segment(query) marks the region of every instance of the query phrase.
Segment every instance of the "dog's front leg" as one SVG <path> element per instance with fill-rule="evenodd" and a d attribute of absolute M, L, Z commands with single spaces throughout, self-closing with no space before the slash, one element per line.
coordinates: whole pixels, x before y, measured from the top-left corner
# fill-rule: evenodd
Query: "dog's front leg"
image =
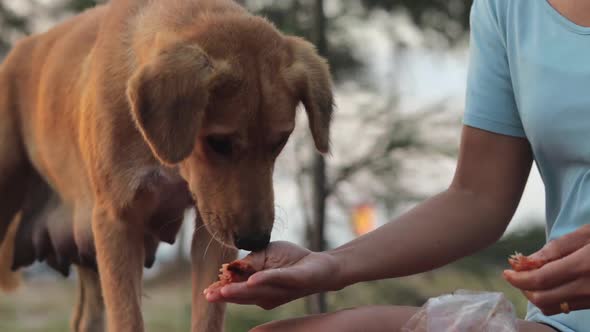
<path fill-rule="evenodd" d="M 77 266 L 78 276 L 78 296 L 71 322 L 71 330 L 74 332 L 104 332 L 104 306 L 98 273 L 85 267 Z"/>
<path fill-rule="evenodd" d="M 101 286 L 107 314 L 107 330 L 111 332 L 138 332 L 144 330 L 141 312 L 141 292 L 142 272 L 144 260 L 144 231 L 141 223 L 122 220 L 113 220 L 105 210 L 94 208 L 92 224 L 97 254 L 97 258 L 100 275 Z"/>
<path fill-rule="evenodd" d="M 191 250 L 192 268 L 192 332 L 221 332 L 223 329 L 223 322 L 225 310 L 225 304 L 218 303 L 214 304 L 209 304 L 203 294 L 203 290 L 217 279 L 221 265 L 235 259 L 237 255 L 237 250 L 226 247 L 222 245 L 211 237 L 209 233 L 202 225 L 201 219 L 197 217 L 196 222 L 196 229 L 193 235 Z"/>

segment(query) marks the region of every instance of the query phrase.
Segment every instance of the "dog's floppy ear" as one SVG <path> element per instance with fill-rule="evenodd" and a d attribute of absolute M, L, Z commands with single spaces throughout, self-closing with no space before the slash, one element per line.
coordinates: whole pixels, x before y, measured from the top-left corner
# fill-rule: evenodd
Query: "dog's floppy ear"
<path fill-rule="evenodd" d="M 202 49 L 195 45 L 185 45 L 179 44 L 162 50 L 137 69 L 128 82 L 127 95 L 134 121 L 154 154 L 162 163 L 172 165 L 181 161 L 189 155 L 194 147 L 197 135 L 209 97 L 209 82 L 215 70 L 211 61 Z"/>
<path fill-rule="evenodd" d="M 330 126 L 334 105 L 332 89 L 332 80 L 328 63 L 324 58 L 320 57 L 312 44 L 301 38 L 295 37 L 287 37 L 287 41 L 291 48 L 294 60 L 292 64 L 284 72 L 287 83 L 297 95 L 300 99 L 304 106 L 309 119 L 310 128 L 316 147 L 321 153 L 325 153 L 329 152 L 330 139 Z"/>

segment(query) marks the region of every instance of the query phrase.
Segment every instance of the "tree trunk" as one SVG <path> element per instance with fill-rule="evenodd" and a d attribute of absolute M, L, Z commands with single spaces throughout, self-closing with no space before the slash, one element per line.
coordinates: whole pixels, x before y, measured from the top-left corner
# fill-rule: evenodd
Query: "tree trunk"
<path fill-rule="evenodd" d="M 308 231 L 310 244 L 310 249 L 314 251 L 325 251 L 325 239 L 324 232 L 325 228 L 326 202 L 327 195 L 326 184 L 326 165 L 324 157 L 318 153 L 314 157 L 312 168 L 312 195 L 313 199 L 312 206 L 313 211 L 312 216 L 312 222 Z M 319 52 L 322 56 L 327 57 L 326 19 L 324 11 L 324 0 L 314 0 L 313 16 L 314 18 L 314 26 L 312 38 Z M 325 293 L 321 293 L 309 297 L 307 301 L 307 305 L 309 313 L 322 313 L 327 311 L 327 305 Z"/>
<path fill-rule="evenodd" d="M 313 201 L 312 207 L 313 209 L 311 230 L 307 233 L 311 235 L 310 240 L 310 249 L 314 251 L 325 251 L 325 238 L 324 234 L 325 226 L 326 180 L 326 171 L 325 160 L 323 156 L 318 154 L 314 159 L 312 171 L 313 183 Z M 307 302 L 307 311 L 312 314 L 323 313 L 327 311 L 326 293 L 319 293 L 308 297 Z"/>

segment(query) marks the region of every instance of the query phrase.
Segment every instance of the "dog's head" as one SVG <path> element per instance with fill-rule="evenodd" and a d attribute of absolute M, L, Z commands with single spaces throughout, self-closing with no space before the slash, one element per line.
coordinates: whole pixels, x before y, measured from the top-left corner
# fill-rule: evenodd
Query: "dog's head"
<path fill-rule="evenodd" d="M 327 63 L 317 53 L 311 44 L 299 38 L 283 36 L 269 24 L 259 19 L 251 18 L 240 23 L 209 25 L 206 34 L 198 33 L 181 37 L 160 34 L 154 41 L 154 50 L 139 66 L 129 81 L 127 93 L 134 119 L 145 140 L 158 160 L 167 165 L 177 165 L 195 197 L 198 210 L 210 233 L 222 243 L 247 250 L 260 250 L 268 244 L 274 220 L 274 199 L 272 177 L 275 160 L 285 145 L 295 126 L 296 107 L 303 102 L 316 148 L 323 153 L 329 152 L 329 128 L 333 107 L 332 84 Z"/>

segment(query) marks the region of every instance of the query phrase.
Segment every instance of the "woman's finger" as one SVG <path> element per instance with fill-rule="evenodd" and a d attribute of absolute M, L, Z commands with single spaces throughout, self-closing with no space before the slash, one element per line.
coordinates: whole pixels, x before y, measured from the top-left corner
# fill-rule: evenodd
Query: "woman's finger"
<path fill-rule="evenodd" d="M 221 294 L 224 299 L 229 300 L 246 300 L 250 299 L 254 300 L 259 299 L 267 299 L 280 297 L 285 294 L 289 293 L 293 293 L 293 291 L 284 289 L 279 287 L 269 286 L 261 286 L 257 287 L 247 287 L 247 289 L 239 288 L 226 287 L 221 290 Z"/>
<path fill-rule="evenodd" d="M 232 283 L 221 288 L 217 288 L 210 290 L 206 290 L 205 295 L 209 302 L 217 302 L 224 301 L 226 296 L 225 295 L 229 290 L 230 294 L 232 293 L 244 293 L 249 291 L 249 289 L 245 282 L 241 282 L 237 283 Z"/>
<path fill-rule="evenodd" d="M 255 304 L 263 307 L 267 304 L 276 303 L 284 303 L 293 298 L 297 297 L 292 290 L 269 286 L 260 286 L 262 287 L 250 288 L 246 291 L 245 291 L 240 288 L 231 288 L 227 287 L 221 290 L 221 295 L 223 302 L 229 302 L 239 304 Z"/>
<path fill-rule="evenodd" d="M 263 285 L 280 285 L 284 286 L 291 285 L 297 285 L 297 279 L 296 275 L 299 273 L 296 268 L 276 268 L 258 272 L 251 276 L 247 281 L 248 287 L 253 287 Z"/>
<path fill-rule="evenodd" d="M 506 280 L 514 286 L 523 290 L 534 291 L 551 289 L 575 280 L 582 276 L 586 273 L 585 269 L 588 264 L 583 264 L 587 259 L 589 253 L 585 250 L 578 250 L 570 255 L 548 263 L 536 270 L 517 272 L 510 270 L 504 271 L 504 276 Z"/>
<path fill-rule="evenodd" d="M 223 299 L 222 295 L 220 294 L 219 290 L 212 290 L 204 293 L 204 295 L 208 302 L 214 303 L 217 302 L 221 302 Z"/>
<path fill-rule="evenodd" d="M 290 301 L 292 299 L 287 299 L 285 300 L 274 300 L 267 302 L 261 301 L 253 302 L 249 300 L 240 300 L 230 301 L 230 303 L 242 305 L 255 305 L 260 307 L 266 310 L 271 310 L 284 304 Z"/>
<path fill-rule="evenodd" d="M 226 298 L 237 296 L 241 296 L 244 294 L 251 294 L 255 293 L 259 289 L 265 286 L 253 287 L 248 286 L 246 282 L 241 282 L 239 283 L 233 283 L 223 287 L 220 291 L 221 295 Z"/>
<path fill-rule="evenodd" d="M 579 300 L 565 301 L 558 304 L 555 304 L 549 307 L 541 309 L 543 313 L 548 316 L 553 315 L 560 314 L 564 314 L 568 313 L 572 311 L 590 309 L 590 300 L 585 299 L 583 300 Z"/>
<path fill-rule="evenodd" d="M 256 273 L 250 277 L 248 281 L 228 284 L 220 289 L 215 289 L 208 291 L 205 295 L 208 301 L 213 302 L 221 302 L 219 301 L 231 302 L 235 299 L 254 298 L 268 293 L 269 297 L 274 296 L 279 289 L 287 291 L 291 293 L 296 293 L 298 288 L 285 288 L 291 285 L 298 285 L 295 278 L 291 274 L 298 273 L 295 268 L 279 268 L 277 269 L 267 270 Z"/>
<path fill-rule="evenodd" d="M 590 223 L 579 228 L 575 231 L 553 240 L 549 241 L 543 248 L 528 257 L 534 260 L 543 260 L 548 262 L 553 261 L 571 254 L 572 253 L 583 247 L 590 242 Z"/>
<path fill-rule="evenodd" d="M 590 290 L 590 286 L 588 284 L 588 279 L 582 278 L 549 290 L 533 291 L 527 291 L 523 292 L 530 301 L 545 312 L 559 313 L 564 308 L 560 308 L 564 302 L 568 303 L 569 310 L 576 310 L 590 308 L 588 307 L 582 307 L 586 302 L 590 302 L 590 298 L 585 294 L 588 294 Z M 571 305 L 575 305 L 576 309 L 572 309 Z"/>

